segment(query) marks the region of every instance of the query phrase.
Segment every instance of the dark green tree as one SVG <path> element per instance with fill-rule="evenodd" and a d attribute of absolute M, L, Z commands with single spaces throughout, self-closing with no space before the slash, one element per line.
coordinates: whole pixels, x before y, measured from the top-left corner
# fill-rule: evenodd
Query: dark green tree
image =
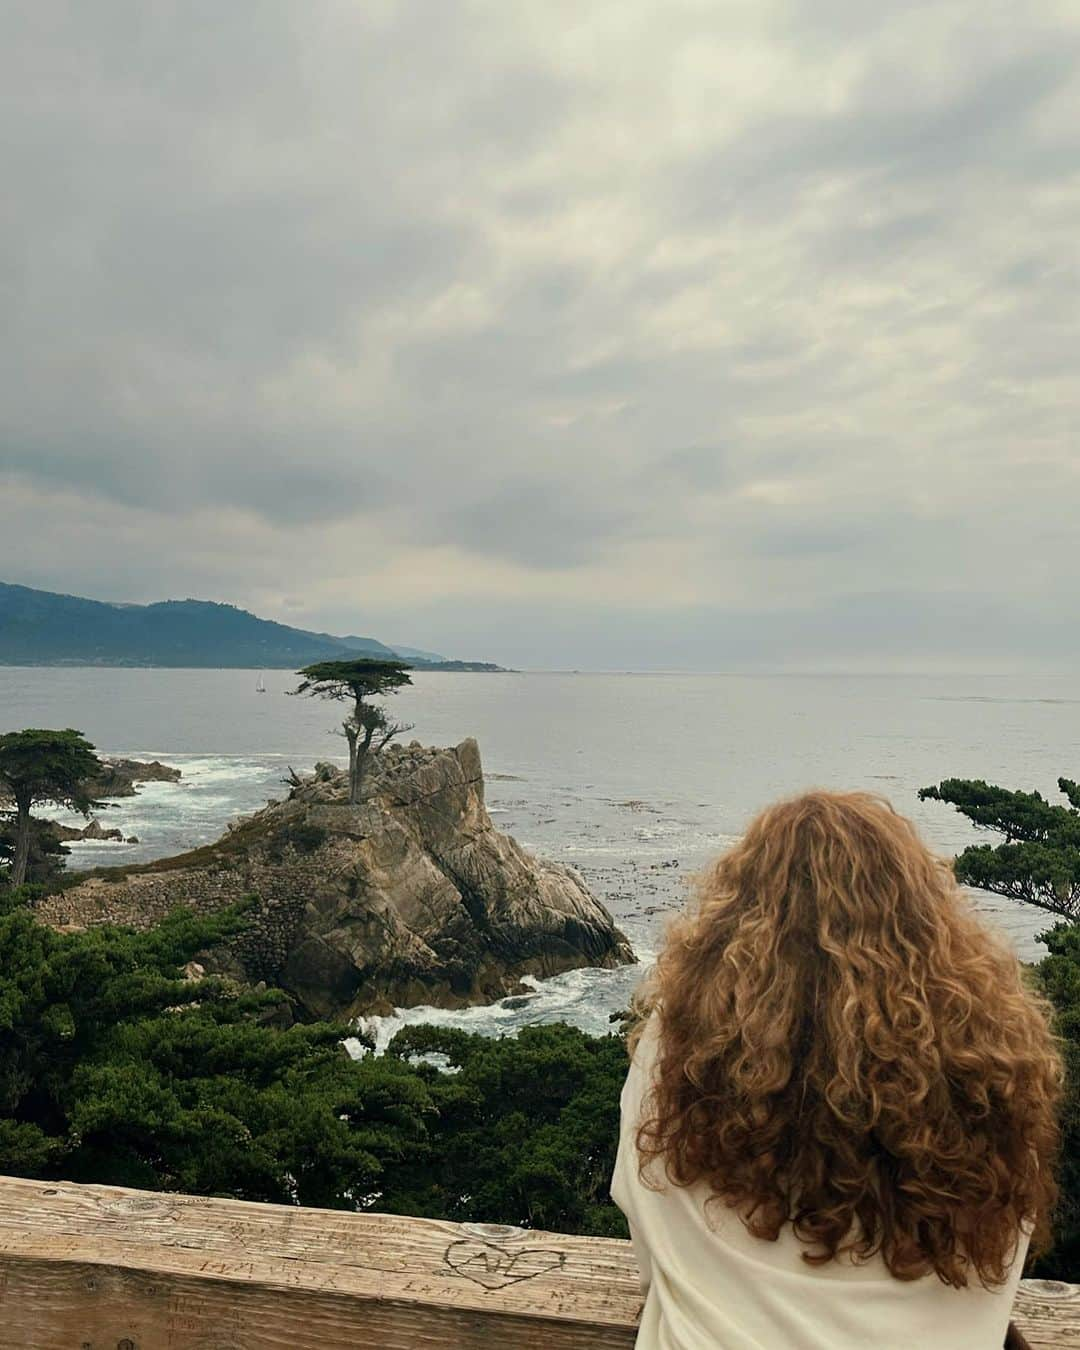
<path fill-rule="evenodd" d="M 949 779 L 919 792 L 920 799 L 951 803 L 977 827 L 1000 835 L 1003 842 L 969 847 L 955 859 L 954 870 L 959 882 L 1030 904 L 1071 921 L 1040 935 L 1050 952 L 1033 970 L 1033 982 L 1052 1002 L 1066 1070 L 1066 1087 L 1061 1122 L 1060 1199 L 1054 1225 L 1054 1249 L 1037 1263 L 1034 1274 L 1069 1281 L 1080 1281 L 1080 926 L 1076 921 L 1080 916 L 1080 784 L 1062 777 L 1057 784 L 1068 805 L 1050 802 L 1037 792 L 1006 790 L 981 780 Z"/>
<path fill-rule="evenodd" d="M 91 744 L 76 730 L 28 729 L 0 735 L 0 795 L 14 804 L 15 838 L 10 881 L 16 888 L 25 883 L 31 843 L 31 811 L 35 805 L 47 802 L 85 815 L 103 804 L 94 800 L 86 787 L 86 781 L 102 771 L 102 766 Z"/>
<path fill-rule="evenodd" d="M 412 728 L 390 718 L 385 709 L 371 701 L 396 693 L 401 687 L 412 684 L 407 662 L 357 659 L 349 661 L 327 661 L 308 666 L 298 671 L 303 682 L 292 692 L 353 703 L 352 709 L 341 726 L 349 748 L 349 801 L 354 804 L 360 802 L 363 777 L 369 753 L 381 750 L 390 740 Z"/>
<path fill-rule="evenodd" d="M 619 1135 L 619 1097 L 627 1069 L 626 1044 L 621 1036 L 594 1037 L 565 1024 L 525 1027 L 517 1038 L 493 1039 L 429 1025 L 406 1028 L 394 1038 L 388 1056 L 406 1060 L 433 1054 L 445 1057 L 454 1073 L 424 1061 L 415 1065 L 437 1109 L 419 1146 L 386 1167 L 379 1209 L 460 1221 L 499 1222 L 571 1233 L 628 1236 L 625 1222 L 608 1195 Z"/>
<path fill-rule="evenodd" d="M 1061 1118 L 1062 1135 L 1059 1168 L 1060 1196 L 1054 1223 L 1054 1248 L 1036 1264 L 1033 1274 L 1070 1282 L 1080 1282 L 1080 925 L 1061 923 L 1048 933 L 1040 935 L 1050 952 L 1035 968 L 1034 977 L 1037 985 L 1055 1007 L 1055 1024 L 1065 1062 L 1066 1085 Z"/>
<path fill-rule="evenodd" d="M 43 886 L 48 887 L 58 879 L 63 872 L 70 849 L 60 840 L 53 822 L 32 817 L 25 880 L 26 885 Z M 14 813 L 7 819 L 0 818 L 0 878 L 4 875 L 4 868 L 10 869 L 14 858 L 17 834 L 17 825 Z"/>
<path fill-rule="evenodd" d="M 182 968 L 198 950 L 236 933 L 243 921 L 234 911 L 207 919 L 181 909 L 149 933 L 100 926 L 83 933 L 60 933 L 35 921 L 18 891 L 7 891 L 0 916 L 0 1173 L 52 1177 L 288 1203 L 362 1209 L 378 1191 L 382 1166 L 417 1145 L 430 1106 L 426 1087 L 408 1066 L 391 1058 L 351 1060 L 341 1044 L 350 1029 L 326 1024 L 279 1029 L 268 1020 L 280 1014 L 283 994 L 246 991 L 219 979 L 181 979 Z"/>
<path fill-rule="evenodd" d="M 1080 784 L 1061 777 L 1057 783 L 1069 806 L 1048 802 L 1040 793 L 1006 790 L 979 780 L 948 779 L 918 792 L 920 800 L 936 800 L 952 804 L 978 828 L 995 832 L 1004 838 L 1002 843 L 970 846 L 955 859 L 954 868 L 959 882 L 1030 904 L 1071 921 L 1080 920 Z"/>

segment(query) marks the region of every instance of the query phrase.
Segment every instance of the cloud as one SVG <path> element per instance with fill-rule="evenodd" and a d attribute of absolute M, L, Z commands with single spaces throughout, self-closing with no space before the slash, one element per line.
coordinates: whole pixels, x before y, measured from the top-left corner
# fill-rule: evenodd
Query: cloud
<path fill-rule="evenodd" d="M 423 646 L 453 646 L 456 632 L 519 664 L 622 665 L 643 626 L 662 635 L 668 663 L 821 662 L 821 643 L 869 661 L 1011 660 L 956 616 L 989 613 L 1029 664 L 1059 664 L 1075 654 L 1048 616 L 1072 611 L 1078 390 L 1071 366 L 1080 329 L 1080 17 L 1069 0 L 1038 0 L 1000 20 L 973 0 L 863 5 L 850 0 L 592 1 L 520 8 L 479 0 L 174 5 L 105 1 L 16 7 L 0 59 L 10 109 L 0 136 L 7 204 L 0 220 L 0 281 L 7 339 L 0 369 L 0 512 L 11 580 L 124 599 L 206 593 L 315 627 L 389 632 Z M 768 636 L 780 614 L 786 646 Z"/>

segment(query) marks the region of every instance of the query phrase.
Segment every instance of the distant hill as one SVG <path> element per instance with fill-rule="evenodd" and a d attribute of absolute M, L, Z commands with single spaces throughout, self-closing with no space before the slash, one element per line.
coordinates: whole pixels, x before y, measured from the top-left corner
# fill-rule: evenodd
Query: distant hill
<path fill-rule="evenodd" d="M 438 654 L 423 650 L 399 645 L 394 648 L 398 655 L 405 659 L 428 663 L 446 663 L 448 658 Z M 350 638 L 345 638 L 344 641 L 350 642 L 355 640 Z"/>
<path fill-rule="evenodd" d="M 172 600 L 146 605 L 108 603 L 0 583 L 0 665 L 83 665 L 248 668 L 294 668 L 320 660 L 354 655 L 388 658 L 400 655 L 421 668 L 496 670 L 490 663 L 449 661 L 431 652 L 417 659 L 412 648 L 400 652 L 373 638 L 312 632 L 262 619 L 232 605 L 196 600 Z"/>

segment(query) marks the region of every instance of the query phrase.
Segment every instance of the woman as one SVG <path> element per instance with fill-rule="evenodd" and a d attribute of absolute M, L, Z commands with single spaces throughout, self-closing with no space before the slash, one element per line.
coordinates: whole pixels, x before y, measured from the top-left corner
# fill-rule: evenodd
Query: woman
<path fill-rule="evenodd" d="M 646 1293 L 637 1350 L 888 1350 L 989 1350 L 1002 1346 L 1029 1242 L 1038 1250 L 1047 1240 L 1061 1071 L 1044 1004 L 1025 987 L 1017 958 L 970 914 L 947 865 L 927 852 L 910 823 L 870 795 L 815 792 L 766 810 L 700 880 L 694 912 L 677 920 L 646 986 L 622 1102 L 622 1133 L 611 1194 L 629 1221 Z"/>

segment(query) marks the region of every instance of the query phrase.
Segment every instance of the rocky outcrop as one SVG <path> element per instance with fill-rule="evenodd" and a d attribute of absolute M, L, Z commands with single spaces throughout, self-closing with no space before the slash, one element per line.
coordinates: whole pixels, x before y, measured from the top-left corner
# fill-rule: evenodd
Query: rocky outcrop
<path fill-rule="evenodd" d="M 150 781 L 179 782 L 182 776 L 180 769 L 164 764 L 159 761 L 142 761 L 116 757 L 101 757 L 102 771 L 96 776 L 81 783 L 79 788 L 89 799 L 98 800 L 137 796 L 137 784 Z M 0 808 L 11 809 L 12 805 L 10 798 L 0 794 Z M 85 837 L 74 835 L 60 836 L 68 838 Z"/>
<path fill-rule="evenodd" d="M 45 822 L 49 830 L 62 842 L 77 840 L 114 841 L 133 843 L 139 842 L 136 836 L 125 837 L 120 829 L 103 827 L 96 818 L 91 818 L 86 826 L 81 828 L 68 826 L 55 822 Z"/>
<path fill-rule="evenodd" d="M 635 960 L 626 940 L 574 870 L 537 859 L 495 829 L 486 810 L 480 756 L 475 740 L 452 749 L 389 746 L 369 769 L 362 805 L 348 805 L 346 776 L 326 764 L 294 788 L 289 797 L 238 823 L 215 845 L 140 868 L 114 869 L 90 877 L 41 903 L 40 917 L 59 926 L 113 920 L 147 927 L 180 903 L 208 913 L 253 894 L 259 897 L 252 925 L 226 952 L 210 954 L 206 967 L 278 983 L 291 992 L 307 1015 L 343 1017 L 421 1003 L 451 1006 L 482 1002 L 519 991 L 522 975 L 545 977 L 580 966 L 614 966 Z"/>
<path fill-rule="evenodd" d="M 105 799 L 134 796 L 137 791 L 136 784 L 151 781 L 178 782 L 182 778 L 180 769 L 156 761 L 141 761 L 117 757 L 105 757 L 101 760 L 103 767 L 102 772 L 84 785 L 89 796 L 96 799 Z"/>

